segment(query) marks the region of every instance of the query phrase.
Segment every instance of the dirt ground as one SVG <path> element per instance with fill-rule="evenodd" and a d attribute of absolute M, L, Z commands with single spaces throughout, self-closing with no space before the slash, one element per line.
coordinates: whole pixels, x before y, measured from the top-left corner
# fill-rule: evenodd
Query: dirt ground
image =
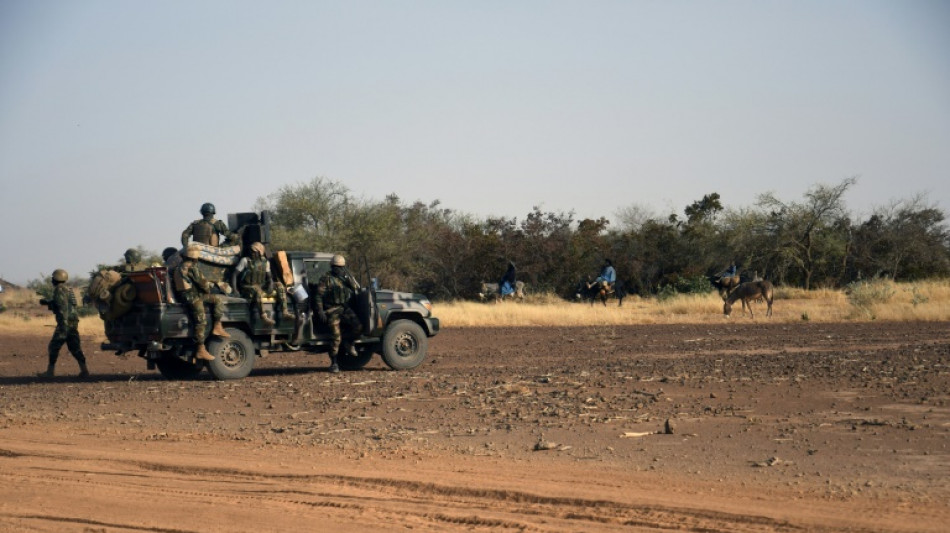
<path fill-rule="evenodd" d="M 100 338 L 83 338 L 93 377 L 78 382 L 76 362 L 63 350 L 54 381 L 32 377 L 45 367 L 45 335 L 0 334 L 0 530 L 109 532 L 380 531 L 947 531 L 950 523 L 950 328 L 947 323 L 772 324 L 752 320 L 717 325 L 650 325 L 626 327 L 447 329 L 431 340 L 429 357 L 416 371 L 390 372 L 378 358 L 362 371 L 328 374 L 325 354 L 272 353 L 243 381 L 167 381 L 137 358 L 96 352 Z"/>

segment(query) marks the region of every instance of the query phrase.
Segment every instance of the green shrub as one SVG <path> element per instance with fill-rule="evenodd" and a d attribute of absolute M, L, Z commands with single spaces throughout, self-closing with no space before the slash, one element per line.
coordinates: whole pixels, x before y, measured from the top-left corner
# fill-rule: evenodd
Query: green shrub
<path fill-rule="evenodd" d="M 667 301 L 675 297 L 678 293 L 676 289 L 673 285 L 663 285 L 658 291 L 656 297 L 658 301 L 662 302 Z"/>
<path fill-rule="evenodd" d="M 876 318 L 871 307 L 876 304 L 886 304 L 895 295 L 895 291 L 893 282 L 881 279 L 856 281 L 848 284 L 845 291 L 850 304 L 863 313 L 872 320 Z"/>

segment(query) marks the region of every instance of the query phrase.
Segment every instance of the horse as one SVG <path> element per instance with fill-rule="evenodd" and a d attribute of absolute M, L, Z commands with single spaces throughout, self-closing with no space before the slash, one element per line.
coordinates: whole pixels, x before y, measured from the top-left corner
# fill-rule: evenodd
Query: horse
<path fill-rule="evenodd" d="M 498 283 L 492 283 L 482 282 L 481 285 L 479 295 L 480 300 L 484 301 L 493 296 L 496 303 L 506 299 L 510 299 L 522 302 L 525 300 L 526 292 L 525 283 L 522 281 L 516 281 L 514 285 L 514 290 L 512 293 L 502 296 L 500 292 Z"/>
<path fill-rule="evenodd" d="M 618 307 L 621 307 L 623 300 L 628 293 L 627 288 L 623 281 L 617 280 L 613 285 L 610 290 L 607 290 L 603 282 L 591 281 L 580 281 L 575 292 L 575 299 L 580 300 L 589 300 L 592 307 L 595 299 L 599 299 L 606 308 L 606 301 L 611 297 L 616 297 L 618 300 Z"/>
<path fill-rule="evenodd" d="M 745 311 L 745 307 L 748 306 L 751 318 L 755 319 L 752 307 L 752 302 L 760 298 L 764 299 L 767 304 L 767 317 L 772 317 L 773 291 L 773 286 L 769 281 L 762 281 L 754 281 L 743 283 L 730 292 L 724 303 L 724 313 L 727 317 L 731 315 L 732 306 L 736 300 L 741 300 L 743 308 L 743 316 Z"/>

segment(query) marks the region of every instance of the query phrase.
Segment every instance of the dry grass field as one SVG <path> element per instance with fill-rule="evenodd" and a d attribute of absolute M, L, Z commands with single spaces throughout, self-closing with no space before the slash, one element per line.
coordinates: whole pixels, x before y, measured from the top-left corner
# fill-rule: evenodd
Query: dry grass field
<path fill-rule="evenodd" d="M 736 303 L 730 318 L 723 315 L 723 300 L 715 292 L 702 295 L 680 295 L 661 301 L 655 298 L 627 297 L 620 308 L 614 298 L 606 304 L 568 301 L 555 295 L 543 294 L 530 295 L 524 303 L 485 303 L 469 301 L 437 302 L 434 311 L 445 327 L 520 326 L 575 326 L 716 323 L 752 320 L 747 313 L 743 316 L 740 304 Z M 845 321 L 950 321 L 950 279 L 915 283 L 896 283 L 888 281 L 876 281 L 862 284 L 851 290 L 776 288 L 771 319 L 765 316 L 766 304 L 762 302 L 754 303 L 755 321 L 764 320 L 784 323 L 810 321 L 822 323 Z M 0 293 L 0 300 L 8 310 L 0 314 L 0 331 L 26 332 L 41 328 L 52 328 L 55 324 L 53 316 L 38 305 L 38 297 L 32 291 L 20 290 Z M 84 335 L 99 335 L 102 330 L 101 320 L 94 315 L 85 317 L 80 321 L 80 333 Z"/>
<path fill-rule="evenodd" d="M 606 307 L 597 302 L 593 306 L 585 302 L 569 302 L 552 295 L 530 295 L 525 303 L 483 303 L 463 301 L 436 303 L 435 313 L 446 327 L 515 326 L 579 326 L 702 323 L 721 323 L 725 321 L 750 321 L 749 315 L 742 316 L 740 304 L 735 304 L 731 318 L 723 315 L 723 300 L 715 292 L 702 295 L 681 295 L 662 301 L 631 296 L 625 299 L 622 307 L 618 307 L 616 300 L 608 300 Z M 859 285 L 848 291 L 825 289 L 806 291 L 799 289 L 776 287 L 772 318 L 765 318 L 766 303 L 754 303 L 755 320 L 778 322 L 901 321 L 937 321 L 950 320 L 950 280 L 914 283 L 896 283 L 888 281 L 876 281 Z"/>

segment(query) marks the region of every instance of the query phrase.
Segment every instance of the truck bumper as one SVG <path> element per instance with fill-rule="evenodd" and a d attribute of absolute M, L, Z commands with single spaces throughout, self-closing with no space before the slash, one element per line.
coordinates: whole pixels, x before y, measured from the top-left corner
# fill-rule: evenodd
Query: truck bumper
<path fill-rule="evenodd" d="M 439 319 L 434 317 L 425 318 L 426 327 L 429 337 L 436 335 L 439 331 L 440 325 Z"/>

